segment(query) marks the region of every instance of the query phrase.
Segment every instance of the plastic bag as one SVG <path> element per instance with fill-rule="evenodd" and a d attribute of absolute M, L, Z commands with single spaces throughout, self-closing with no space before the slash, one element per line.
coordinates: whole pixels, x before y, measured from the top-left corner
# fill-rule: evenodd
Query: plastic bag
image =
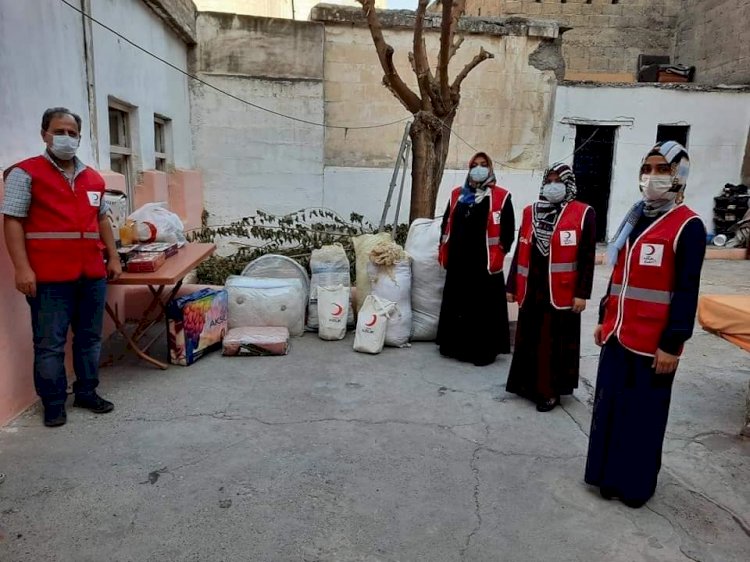
<path fill-rule="evenodd" d="M 135 227 L 139 242 L 146 243 L 159 242 L 176 243 L 181 247 L 187 243 L 184 232 L 184 226 L 179 216 L 168 210 L 164 201 L 154 203 L 147 203 L 132 213 L 128 218 L 135 223 Z"/>
<path fill-rule="evenodd" d="M 365 299 L 359 314 L 355 334 L 353 349 L 359 352 L 374 354 L 378 354 L 382 351 L 385 341 L 387 320 L 395 308 L 395 303 L 382 300 L 374 295 L 368 295 Z"/>
<path fill-rule="evenodd" d="M 281 327 L 246 327 L 229 330 L 223 341 L 223 356 L 258 356 L 287 355 L 289 346 L 289 332 L 287 328 Z"/>
<path fill-rule="evenodd" d="M 310 262 L 311 279 L 307 323 L 307 330 L 317 331 L 319 326 L 318 311 L 318 288 L 322 286 L 332 287 L 338 285 L 342 285 L 347 288 L 351 287 L 350 264 L 345 251 L 340 244 L 334 244 L 321 247 L 312 251 Z M 354 326 L 354 317 L 352 307 L 348 306 L 347 325 Z"/>
<path fill-rule="evenodd" d="M 304 331 L 304 319 L 307 300 L 307 294 L 300 279 L 285 279 L 251 278 L 239 276 L 230 276 L 226 283 L 226 289 L 229 295 L 229 328 L 248 327 L 287 327 L 291 336 L 301 336 Z"/>
<path fill-rule="evenodd" d="M 442 298 L 446 275 L 445 271 L 438 261 L 438 254 L 441 219 L 416 219 L 410 227 L 405 246 L 406 251 L 412 259 L 412 286 L 411 295 L 412 317 L 412 341 L 432 341 L 436 339 L 437 335 Z"/>
<path fill-rule="evenodd" d="M 383 300 L 395 303 L 396 307 L 388 319 L 385 340 L 385 345 L 396 347 L 408 347 L 412 329 L 411 288 L 411 266 L 408 258 L 389 266 L 378 266 L 371 262 L 367 267 L 371 285 L 371 294 Z"/>
<path fill-rule="evenodd" d="M 319 325 L 318 334 L 321 339 L 331 341 L 343 339 L 346 334 L 347 318 L 350 307 L 350 288 L 342 285 L 338 285 L 334 287 L 318 287 L 317 309 L 318 311 Z"/>

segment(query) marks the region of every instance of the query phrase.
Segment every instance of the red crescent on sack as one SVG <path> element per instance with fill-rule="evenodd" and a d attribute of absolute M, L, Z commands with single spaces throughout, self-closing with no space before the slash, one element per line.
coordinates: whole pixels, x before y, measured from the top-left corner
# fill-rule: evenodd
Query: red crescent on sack
<path fill-rule="evenodd" d="M 342 306 L 338 304 L 334 304 L 334 309 L 333 316 L 338 316 L 342 315 L 343 311 L 343 307 Z"/>
<path fill-rule="evenodd" d="M 377 315 L 375 314 L 373 314 L 370 322 L 365 324 L 367 327 L 371 327 L 375 325 L 377 321 Z"/>

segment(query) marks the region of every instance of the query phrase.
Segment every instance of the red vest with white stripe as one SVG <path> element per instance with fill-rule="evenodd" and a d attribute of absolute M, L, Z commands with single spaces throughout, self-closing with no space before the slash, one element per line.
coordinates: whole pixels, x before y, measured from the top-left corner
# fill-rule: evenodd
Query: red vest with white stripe
<path fill-rule="evenodd" d="M 79 173 L 74 182 L 73 188 L 59 171 L 43 155 L 20 162 L 14 166 L 24 170 L 31 178 L 32 201 L 24 225 L 27 255 L 38 282 L 44 283 L 74 281 L 82 277 L 96 279 L 106 277 L 106 272 L 99 232 L 99 208 L 105 189 L 105 182 L 98 172 L 89 167 Z"/>
<path fill-rule="evenodd" d="M 581 240 L 585 215 L 592 207 L 577 201 L 571 201 L 563 207 L 550 240 L 549 271 L 550 303 L 557 309 L 571 309 L 574 302 L 578 276 L 577 268 L 578 260 L 578 248 Z M 533 245 L 533 204 L 524 209 L 522 222 L 519 234 L 516 285 L 516 299 L 520 307 L 523 303 L 527 292 L 529 270 Z"/>
<path fill-rule="evenodd" d="M 491 186 L 488 195 L 490 201 L 486 234 L 488 261 L 487 268 L 490 274 L 502 273 L 506 252 L 501 245 L 501 217 L 502 211 L 509 194 L 507 190 L 497 186 Z M 462 188 L 456 186 L 451 195 L 449 218 L 439 246 L 439 262 L 445 269 L 448 263 L 449 243 L 454 214 Z"/>
<path fill-rule="evenodd" d="M 613 336 L 617 337 L 622 345 L 631 351 L 646 356 L 655 356 L 662 334 L 668 323 L 670 307 L 675 279 L 675 260 L 677 243 L 684 227 L 691 220 L 700 220 L 697 214 L 686 206 L 679 205 L 657 220 L 631 245 L 629 240 L 620 252 L 611 279 L 611 289 L 606 301 L 602 332 L 604 342 Z"/>

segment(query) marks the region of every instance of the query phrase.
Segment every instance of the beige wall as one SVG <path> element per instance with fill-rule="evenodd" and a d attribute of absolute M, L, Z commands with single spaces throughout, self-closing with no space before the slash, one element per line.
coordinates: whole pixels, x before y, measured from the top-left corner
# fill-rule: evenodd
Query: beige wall
<path fill-rule="evenodd" d="M 638 54 L 671 54 L 673 38 L 682 0 L 622 0 L 616 5 L 610 0 L 568 0 L 564 3 L 556 0 L 467 0 L 467 14 L 473 16 L 498 16 L 517 15 L 554 20 L 573 29 L 564 34 L 564 54 L 566 62 L 566 78 L 574 79 L 595 78 L 598 73 L 604 78 L 626 81 L 635 79 Z M 740 3 L 747 3 L 746 0 L 733 0 Z M 695 0 L 699 3 L 708 0 Z"/>
<path fill-rule="evenodd" d="M 683 64 L 696 67 L 696 82 L 708 84 L 750 84 L 750 0 L 685 0 L 684 9 L 680 14 L 675 47 L 677 60 Z"/>
<path fill-rule="evenodd" d="M 556 79 L 553 71 L 541 71 L 529 65 L 529 57 L 542 42 L 539 38 L 523 36 L 507 36 L 467 35 L 464 43 L 453 61 L 450 72 L 453 77 L 483 47 L 494 54 L 495 58 L 482 63 L 464 82 L 461 104 L 453 130 L 472 145 L 522 169 L 542 168 Z M 408 113 L 387 89 L 382 86 L 382 72 L 368 30 L 364 28 L 326 24 L 325 83 L 326 123 L 340 125 L 355 124 L 359 125 L 380 124 L 408 117 Z M 392 167 L 404 129 L 402 124 L 368 130 L 347 130 L 329 129 L 326 134 L 326 166 Z M 395 49 L 395 60 L 403 78 L 416 89 L 415 79 L 407 59 L 407 53 L 411 50 L 412 34 L 410 30 L 388 30 L 387 39 Z M 446 168 L 462 168 L 474 150 L 453 136 Z M 438 50 L 438 33 L 432 32 L 427 35 L 428 51 L 433 61 Z"/>
<path fill-rule="evenodd" d="M 250 15 L 288 19 L 292 18 L 292 0 L 193 0 L 199 11 L 229 12 L 244 15 Z M 296 20 L 308 20 L 312 7 L 321 2 L 321 0 L 294 0 L 294 12 Z M 360 6 L 355 0 L 325 0 L 325 3 L 347 6 Z M 379 8 L 387 8 L 387 0 L 377 0 L 375 5 Z"/>

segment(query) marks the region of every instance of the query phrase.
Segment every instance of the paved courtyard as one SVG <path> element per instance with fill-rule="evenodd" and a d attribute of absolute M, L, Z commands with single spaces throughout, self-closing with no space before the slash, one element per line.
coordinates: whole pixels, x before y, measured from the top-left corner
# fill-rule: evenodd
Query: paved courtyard
<path fill-rule="evenodd" d="M 53 431 L 42 426 L 39 413 L 31 411 L 0 431 L 0 471 L 8 475 L 0 487 L 0 559 L 4 561 L 427 561 L 746 561 L 750 552 L 750 440 L 739 439 L 750 372 L 750 355 L 700 330 L 689 345 L 676 381 L 662 473 L 656 496 L 640 511 L 603 500 L 582 482 L 598 351 L 589 338 L 595 321 L 594 305 L 585 312 L 582 386 L 554 412 L 539 415 L 532 404 L 504 392 L 509 358 L 482 369 L 441 358 L 431 343 L 369 356 L 351 352 L 352 341 L 324 342 L 310 334 L 294 340 L 290 356 L 279 358 L 225 358 L 215 354 L 190 367 L 161 372 L 129 359 L 103 370 L 102 393 L 116 403 L 115 413 L 103 417 L 71 409 L 67 426 Z M 750 292 L 750 262 L 712 262 L 706 262 L 704 292 Z M 605 286 L 605 270 L 599 267 L 595 295 L 598 300 Z"/>

